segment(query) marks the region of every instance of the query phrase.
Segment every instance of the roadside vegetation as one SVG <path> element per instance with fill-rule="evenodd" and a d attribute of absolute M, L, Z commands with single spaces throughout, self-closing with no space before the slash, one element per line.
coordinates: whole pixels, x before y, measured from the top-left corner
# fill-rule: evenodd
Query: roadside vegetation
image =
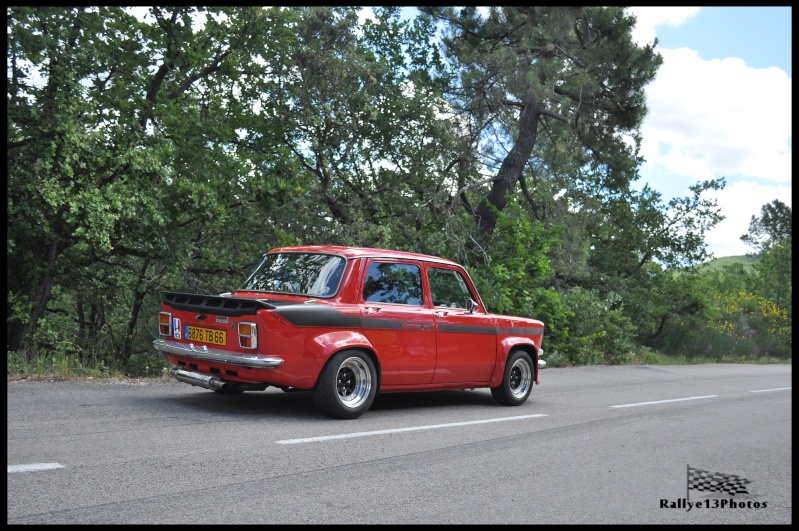
<path fill-rule="evenodd" d="M 716 363 L 792 363 L 791 320 L 787 309 L 781 308 L 772 301 L 745 290 L 747 285 L 761 284 L 756 260 L 751 256 L 725 258 L 723 268 L 714 268 L 712 262 L 707 264 L 709 273 L 701 277 L 708 287 L 704 313 L 686 316 L 665 325 L 656 344 L 652 346 L 638 344 L 630 335 L 631 327 L 626 330 L 615 328 L 604 317 L 609 313 L 595 304 L 593 310 L 586 301 L 572 300 L 571 311 L 581 316 L 579 329 L 583 334 L 577 347 L 562 350 L 554 349 L 545 343 L 548 367 L 563 367 L 591 364 L 625 364 L 674 365 Z M 136 355 L 125 365 L 115 362 L 115 357 L 102 354 L 88 355 L 71 343 L 62 342 L 59 347 L 49 349 L 29 360 L 15 353 L 8 353 L 8 380 L 35 379 L 87 379 L 166 378 L 169 365 L 162 356 L 154 351 Z M 585 334 L 594 326 L 598 333 Z M 752 270 L 743 274 L 743 269 Z"/>
<path fill-rule="evenodd" d="M 704 235 L 722 219 L 712 193 L 725 187 L 724 179 L 697 182 L 684 197 L 665 199 L 647 186 L 638 187 L 640 125 L 646 113 L 644 90 L 662 63 L 655 44 L 641 47 L 630 38 L 634 20 L 620 7 L 495 7 L 483 18 L 475 8 L 423 7 L 416 18 L 405 20 L 399 7 L 375 8 L 375 18 L 361 18 L 357 7 L 150 7 L 144 17 L 120 7 L 8 7 L 7 130 L 7 378 L 163 378 L 166 363 L 153 349 L 162 291 L 217 294 L 237 288 L 267 249 L 290 244 L 341 244 L 406 250 L 450 258 L 466 266 L 491 311 L 540 318 L 546 325 L 544 345 L 548 365 L 792 362 L 791 208 L 777 199 L 764 206 L 741 239 L 752 247 L 750 256 L 711 260 Z"/>

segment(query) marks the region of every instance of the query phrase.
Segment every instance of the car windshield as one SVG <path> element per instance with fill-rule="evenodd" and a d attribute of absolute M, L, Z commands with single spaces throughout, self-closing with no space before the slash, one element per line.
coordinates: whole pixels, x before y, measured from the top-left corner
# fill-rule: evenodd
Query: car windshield
<path fill-rule="evenodd" d="M 241 291 L 264 291 L 325 297 L 334 295 L 338 289 L 346 262 L 344 258 L 334 255 L 314 253 L 271 253 L 266 255 L 262 261 L 242 286 Z"/>

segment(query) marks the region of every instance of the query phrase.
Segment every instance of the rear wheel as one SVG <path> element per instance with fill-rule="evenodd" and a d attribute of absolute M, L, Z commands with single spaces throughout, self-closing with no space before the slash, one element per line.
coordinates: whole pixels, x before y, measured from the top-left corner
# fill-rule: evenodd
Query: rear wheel
<path fill-rule="evenodd" d="M 333 418 L 352 419 L 359 417 L 368 410 L 375 398 L 377 389 L 377 377 L 374 363 L 368 355 L 360 351 L 352 350 L 345 350 L 332 356 L 323 369 L 312 394 L 314 404 L 317 409 Z"/>
<path fill-rule="evenodd" d="M 529 396 L 534 382 L 534 372 L 532 359 L 528 353 L 522 350 L 511 350 L 508 357 L 502 382 L 498 387 L 491 388 L 491 392 L 495 400 L 503 405 L 516 406 L 523 404 Z"/>

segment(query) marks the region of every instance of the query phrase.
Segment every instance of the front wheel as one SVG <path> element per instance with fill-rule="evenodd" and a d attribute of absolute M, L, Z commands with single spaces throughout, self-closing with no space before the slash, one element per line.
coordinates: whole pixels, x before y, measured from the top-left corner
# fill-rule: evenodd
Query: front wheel
<path fill-rule="evenodd" d="M 314 388 L 312 396 L 315 407 L 322 412 L 331 417 L 344 419 L 353 419 L 359 417 L 369 409 L 376 395 L 377 387 L 377 376 L 374 363 L 368 355 L 362 352 L 354 350 L 346 350 L 333 355 L 324 367 Z"/>
<path fill-rule="evenodd" d="M 532 359 L 528 353 L 522 350 L 512 350 L 508 356 L 502 381 L 499 386 L 491 389 L 492 395 L 496 401 L 503 405 L 516 406 L 523 404 L 529 396 L 532 389 L 534 378 L 534 372 Z"/>

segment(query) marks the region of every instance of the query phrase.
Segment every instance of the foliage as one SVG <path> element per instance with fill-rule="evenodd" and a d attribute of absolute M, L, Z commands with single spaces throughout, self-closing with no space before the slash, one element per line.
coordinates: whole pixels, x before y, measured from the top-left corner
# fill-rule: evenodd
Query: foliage
<path fill-rule="evenodd" d="M 776 198 L 775 200 L 761 207 L 761 216 L 757 217 L 753 215 L 750 221 L 749 232 L 741 236 L 740 239 L 760 252 L 780 243 L 792 236 L 792 208 Z"/>
<path fill-rule="evenodd" d="M 374 8 L 372 18 L 353 7 L 149 7 L 142 18 L 121 6 L 7 8 L 7 131 L 7 343 L 9 376 L 59 372 L 76 376 L 160 375 L 166 365 L 152 347 L 162 290 L 215 293 L 235 290 L 268 248 L 301 243 L 369 245 L 444 256 L 467 265 L 486 305 L 493 311 L 535 317 L 546 323 L 545 354 L 553 364 L 620 363 L 657 359 L 663 352 L 688 360 L 708 359 L 707 349 L 725 348 L 739 359 L 789 359 L 792 308 L 790 209 L 778 200 L 766 205 L 743 239 L 759 251 L 756 265 L 694 268 L 707 258 L 703 237 L 722 217 L 706 193 L 724 187 L 724 179 L 696 184 L 688 196 L 664 202 L 648 186 L 637 186 L 641 121 L 646 111 L 643 89 L 661 65 L 655 46 L 638 47 L 631 39 L 632 18 L 620 7 L 492 7 L 485 18 L 474 8 L 424 8 L 416 18 L 404 19 L 399 7 Z"/>
<path fill-rule="evenodd" d="M 297 26 L 298 47 L 292 57 L 297 73 L 285 79 L 284 87 L 292 103 L 291 110 L 284 117 L 292 133 L 287 145 L 301 172 L 304 195 L 290 200 L 293 231 L 306 241 L 411 249 L 424 247 L 425 235 L 441 228 L 442 217 L 434 215 L 440 201 L 434 196 L 441 187 L 436 166 L 448 147 L 451 124 L 445 119 L 439 84 L 428 72 L 435 67 L 437 54 L 431 44 L 434 28 L 423 21 L 400 21 L 398 8 L 377 9 L 375 18 L 359 26 L 355 8 L 308 7 L 296 9 L 303 22 Z"/>
<path fill-rule="evenodd" d="M 696 319 L 682 320 L 671 323 L 663 335 L 663 344 L 678 350 L 680 354 L 690 359 L 699 358 L 720 361 L 732 359 L 736 361 L 746 361 L 764 359 L 790 360 L 792 355 L 791 322 L 785 310 L 778 308 L 773 302 L 762 299 L 751 293 L 741 292 L 728 294 L 715 293 L 709 312 L 710 321 Z"/>
<path fill-rule="evenodd" d="M 595 291 L 576 287 L 569 291 L 564 298 L 571 315 L 575 316 L 570 325 L 570 333 L 571 341 L 564 346 L 563 353 L 572 365 L 587 365 L 598 364 L 613 365 L 624 364 L 630 361 L 636 348 L 633 339 L 635 329 L 629 317 L 625 315 L 623 306 L 615 304 L 615 301 L 604 299 Z"/>
<path fill-rule="evenodd" d="M 758 261 L 758 257 L 754 255 L 740 255 L 738 256 L 733 256 L 717 257 L 702 264 L 697 266 L 697 270 L 704 273 L 716 271 L 720 271 L 727 266 L 731 266 L 735 264 L 741 264 L 741 271 L 747 273 L 751 271 L 753 265 Z"/>
<path fill-rule="evenodd" d="M 787 236 L 779 242 L 773 244 L 766 250 L 762 252 L 758 261 L 753 267 L 752 289 L 762 297 L 773 302 L 779 307 L 785 310 L 788 316 L 792 318 L 792 236 Z"/>
<path fill-rule="evenodd" d="M 661 350 L 674 349 L 689 360 L 698 359 L 746 361 L 751 360 L 790 360 L 792 355 L 792 324 L 790 305 L 786 308 L 772 298 L 766 297 L 759 287 L 762 282 L 756 269 L 758 262 L 749 270 L 745 269 L 744 264 L 739 261 L 717 269 L 710 268 L 698 275 L 697 296 L 702 303 L 702 311 L 668 320 L 661 334 L 653 342 L 653 346 Z"/>
<path fill-rule="evenodd" d="M 635 20 L 618 7 L 489 7 L 485 18 L 475 7 L 422 7 L 426 14 L 444 23 L 442 44 L 455 76 L 447 93 L 450 104 L 461 119 L 474 157 L 457 159 L 463 204 L 478 226 L 478 243 L 493 233 L 499 212 L 505 208 L 518 183 L 527 186 L 523 172 L 532 167 L 534 189 L 525 194 L 532 200 L 539 182 L 557 177 L 559 166 L 569 166 L 578 181 L 584 172 L 597 185 L 622 192 L 634 175 L 639 140 L 637 130 L 646 111 L 643 87 L 653 79 L 662 60 L 652 46 L 637 47 L 630 35 Z M 495 176 L 486 188 L 482 167 Z M 613 64 L 624 64 L 625 68 L 613 68 Z"/>
<path fill-rule="evenodd" d="M 557 292 L 543 288 L 542 283 L 552 275 L 547 254 L 556 238 L 556 232 L 544 228 L 542 224 L 529 218 L 519 205 L 515 203 L 498 216 L 498 230 L 487 251 L 490 258 L 487 264 L 477 259 L 471 269 L 471 274 L 485 305 L 491 311 L 504 314 L 524 316 L 542 320 L 545 324 L 546 349 L 556 352 L 568 339 L 571 316 Z"/>
<path fill-rule="evenodd" d="M 280 56 L 278 47 L 290 44 L 288 32 L 278 35 L 290 13 L 249 8 L 149 10 L 151 23 L 143 22 L 118 7 L 21 9 L 10 8 L 9 23 L 9 226 L 9 349 L 33 354 L 45 337 L 35 331 L 51 305 L 61 308 L 84 328 L 102 330 L 113 321 L 116 332 L 111 349 L 125 361 L 136 348 L 136 327 L 145 298 L 167 283 L 199 287 L 194 280 L 180 282 L 184 275 L 232 274 L 229 263 L 240 263 L 255 252 L 246 242 L 237 245 L 229 236 L 247 205 L 286 187 L 274 179 L 285 163 L 274 163 L 277 153 L 265 153 L 239 139 L 236 131 L 252 122 L 252 107 L 263 100 L 268 106 L 270 89 L 257 58 Z M 68 286 L 73 296 L 68 300 L 53 300 L 52 286 Z M 270 132 L 282 131 L 281 122 L 260 120 L 257 127 Z M 127 319 L 108 318 L 107 307 L 127 312 Z M 196 19 L 204 22 L 203 28 L 193 29 Z"/>

